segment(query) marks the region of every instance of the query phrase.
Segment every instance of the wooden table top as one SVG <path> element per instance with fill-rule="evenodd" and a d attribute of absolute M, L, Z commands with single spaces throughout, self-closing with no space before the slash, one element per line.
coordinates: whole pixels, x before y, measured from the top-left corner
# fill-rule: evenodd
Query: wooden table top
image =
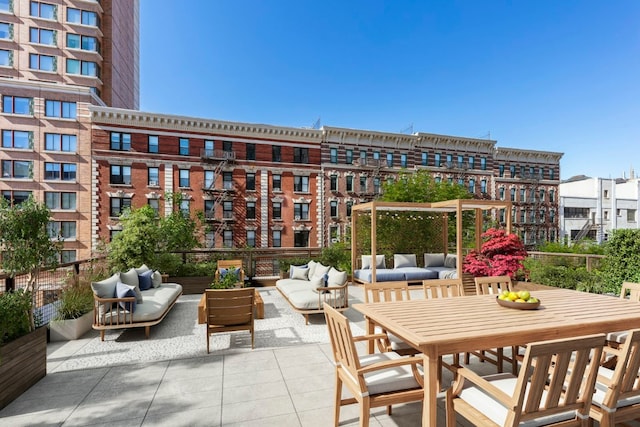
<path fill-rule="evenodd" d="M 355 308 L 376 324 L 380 325 L 423 352 L 429 349 L 441 355 L 478 349 L 523 345 L 537 341 L 640 328 L 640 304 L 614 297 L 562 289 L 533 291 L 532 294 L 542 302 L 538 310 L 520 310 L 502 307 L 497 304 L 495 295 L 468 296 L 443 299 L 427 299 L 371 304 L 353 304 Z"/>

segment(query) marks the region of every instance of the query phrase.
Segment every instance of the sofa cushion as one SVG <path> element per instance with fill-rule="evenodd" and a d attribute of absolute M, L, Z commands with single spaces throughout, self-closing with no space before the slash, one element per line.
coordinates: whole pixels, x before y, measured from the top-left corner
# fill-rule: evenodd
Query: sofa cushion
<path fill-rule="evenodd" d="M 136 294 L 136 301 L 138 304 L 142 304 L 142 292 L 140 292 L 140 282 L 138 282 L 138 273 L 135 268 L 131 268 L 125 273 L 120 273 L 120 281 L 126 285 L 133 286 L 135 290 L 133 290 Z"/>
<path fill-rule="evenodd" d="M 386 268 L 385 256 L 383 255 L 376 255 L 376 269 L 382 269 Z M 371 269 L 371 259 L 372 259 L 371 255 L 362 255 L 362 269 Z"/>
<path fill-rule="evenodd" d="M 444 253 L 426 253 L 424 254 L 425 268 L 432 267 L 440 267 L 444 266 L 445 257 Z"/>
<path fill-rule="evenodd" d="M 100 298 L 114 298 L 116 294 L 116 288 L 117 284 L 120 280 L 120 272 L 114 274 L 110 277 L 106 279 L 96 282 L 92 282 L 91 285 L 93 291 L 96 296 Z M 111 303 L 101 303 L 99 307 L 98 313 L 101 319 L 111 308 Z"/>
<path fill-rule="evenodd" d="M 171 304 L 179 297 L 182 292 L 182 286 L 175 283 L 164 283 L 161 287 L 148 289 L 145 293 L 145 303 L 136 305 L 136 309 L 133 315 L 133 322 L 140 322 L 153 321 L 162 317 L 168 309 Z M 115 312 L 112 312 L 105 315 L 107 324 L 110 316 L 115 316 Z M 125 322 L 125 316 L 121 315 L 121 322 Z"/>
<path fill-rule="evenodd" d="M 293 279 L 304 280 L 308 280 L 308 276 L 309 268 L 305 266 L 305 267 L 292 266 L 291 269 L 291 274 L 290 278 Z"/>
<path fill-rule="evenodd" d="M 327 286 L 331 287 L 334 286 L 341 286 L 345 284 L 347 280 L 347 272 L 342 272 L 332 267 L 331 267 L 328 274 Z"/>
<path fill-rule="evenodd" d="M 317 276 L 312 278 L 311 278 L 308 283 L 313 292 L 318 293 L 318 288 L 324 287 L 326 286 L 326 282 L 324 276 L 319 277 Z"/>
<path fill-rule="evenodd" d="M 404 275 L 404 280 L 411 281 L 420 281 L 428 279 L 434 279 L 438 278 L 438 272 L 431 268 L 407 267 L 396 269 L 396 270 Z"/>
<path fill-rule="evenodd" d="M 318 293 L 314 292 L 310 292 L 305 290 L 298 290 L 300 291 L 291 292 L 287 297 L 292 305 L 297 309 L 308 310 L 316 310 L 320 308 L 319 301 L 319 297 Z"/>
<path fill-rule="evenodd" d="M 309 261 L 307 265 L 309 269 L 308 273 L 308 277 L 310 278 L 314 276 L 316 267 L 318 264 L 316 261 L 312 260 L 310 261 Z"/>
<path fill-rule="evenodd" d="M 162 283 L 162 276 L 160 272 L 156 270 L 156 271 L 153 272 L 152 277 L 152 286 L 155 288 L 160 287 Z"/>
<path fill-rule="evenodd" d="M 417 267 L 416 256 L 415 254 L 394 254 L 394 268 L 413 267 Z"/>
<path fill-rule="evenodd" d="M 140 267 L 136 268 L 135 269 L 138 275 L 139 275 L 151 269 L 145 264 L 142 264 Z"/>
<path fill-rule="evenodd" d="M 316 265 L 313 276 L 310 272 L 309 278 L 321 278 L 325 281 L 326 281 L 326 277 L 325 277 L 330 270 L 331 266 L 325 266 L 320 263 L 316 263 Z"/>
<path fill-rule="evenodd" d="M 457 255 L 447 254 L 445 259 L 444 262 L 444 267 L 451 268 L 456 268 L 457 262 Z"/>
<path fill-rule="evenodd" d="M 154 272 L 152 270 L 148 270 L 138 275 L 139 287 L 141 291 L 143 291 L 149 289 L 153 286 L 152 281 L 152 276 Z"/>
<path fill-rule="evenodd" d="M 314 289 L 313 283 L 307 280 L 291 279 L 281 279 L 276 282 L 276 287 L 281 290 L 284 295 L 289 296 L 292 292 L 301 291 L 310 291 Z"/>
<path fill-rule="evenodd" d="M 134 287 L 125 284 L 118 280 L 116 287 L 116 298 L 137 297 L 134 291 Z M 135 300 L 132 302 L 119 302 L 119 305 L 124 309 L 130 312 L 130 313 L 134 313 L 136 308 L 136 302 Z"/>

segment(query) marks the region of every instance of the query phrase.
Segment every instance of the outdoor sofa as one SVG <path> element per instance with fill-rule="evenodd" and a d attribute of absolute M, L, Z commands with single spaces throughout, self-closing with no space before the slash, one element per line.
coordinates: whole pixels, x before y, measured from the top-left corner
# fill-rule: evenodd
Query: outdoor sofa
<path fill-rule="evenodd" d="M 394 268 L 386 268 L 386 261 L 384 255 L 376 255 L 376 282 L 391 282 L 395 281 L 418 282 L 431 279 L 446 279 L 457 278 L 457 257 L 451 254 L 437 253 L 424 253 L 424 267 L 417 267 L 416 254 L 394 254 Z M 373 283 L 373 279 L 372 260 L 371 255 L 363 255 L 360 269 L 354 271 L 354 281 L 361 283 Z"/>
<path fill-rule="evenodd" d="M 133 268 L 124 273 L 119 272 L 104 280 L 91 283 L 94 294 L 94 302 L 93 329 L 100 330 L 100 340 L 104 341 L 105 330 L 122 329 L 137 327 L 144 327 L 146 339 L 150 333 L 150 327 L 160 323 L 175 304 L 182 292 L 182 285 L 175 283 L 162 283 L 162 277 L 159 272 L 151 270 L 144 264 L 138 269 Z"/>

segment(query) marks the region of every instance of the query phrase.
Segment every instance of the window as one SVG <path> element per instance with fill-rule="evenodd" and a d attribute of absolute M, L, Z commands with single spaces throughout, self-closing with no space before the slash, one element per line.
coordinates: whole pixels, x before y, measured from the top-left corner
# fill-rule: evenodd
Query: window
<path fill-rule="evenodd" d="M 580 218 L 585 219 L 589 217 L 589 208 L 566 207 L 565 207 L 564 210 L 564 216 L 567 218 Z"/>
<path fill-rule="evenodd" d="M 33 162 L 24 160 L 2 160 L 2 177 L 7 178 L 26 179 L 33 178 L 32 172 L 33 166 Z"/>
<path fill-rule="evenodd" d="M 159 199 L 154 198 L 150 198 L 149 200 L 148 198 L 148 204 L 154 211 L 156 217 L 160 216 L 159 215 L 160 208 Z"/>
<path fill-rule="evenodd" d="M 275 247 L 281 247 L 281 231 L 279 230 L 273 230 L 272 233 L 272 246 Z"/>
<path fill-rule="evenodd" d="M 469 169 L 474 169 L 475 165 L 475 160 L 474 156 L 470 156 L 468 160 L 468 165 Z"/>
<path fill-rule="evenodd" d="M 502 187 L 500 188 L 499 189 L 499 200 L 504 200 L 505 198 L 505 189 L 506 188 Z"/>
<path fill-rule="evenodd" d="M 346 191 L 349 192 L 353 192 L 354 190 L 353 177 L 352 175 L 348 175 L 344 178 L 346 178 Z"/>
<path fill-rule="evenodd" d="M 131 166 L 111 165 L 110 170 L 111 170 L 110 177 L 110 184 L 118 184 L 131 185 Z"/>
<path fill-rule="evenodd" d="M 609 198 L 609 190 L 604 190 L 604 198 L 607 199 Z"/>
<path fill-rule="evenodd" d="M 66 73 L 69 74 L 80 75 L 94 77 L 100 77 L 99 67 L 97 63 L 90 61 L 83 61 L 75 59 L 68 58 L 66 61 Z"/>
<path fill-rule="evenodd" d="M 516 167 L 515 165 L 511 165 L 510 168 L 510 178 L 515 178 L 516 174 Z"/>
<path fill-rule="evenodd" d="M 309 218 L 309 204 L 307 203 L 294 203 L 294 219 L 297 220 L 308 220 Z"/>
<path fill-rule="evenodd" d="M 0 0 L 0 11 L 12 13 L 13 11 L 13 0 Z"/>
<path fill-rule="evenodd" d="M 256 247 L 256 239 L 255 230 L 247 230 L 246 233 L 246 245 L 249 247 Z"/>
<path fill-rule="evenodd" d="M 440 153 L 436 153 L 434 157 L 434 166 L 439 168 L 441 160 L 441 155 Z"/>
<path fill-rule="evenodd" d="M 282 218 L 282 206 L 281 202 L 273 202 L 272 207 L 272 216 L 274 220 L 281 220 Z"/>
<path fill-rule="evenodd" d="M 330 191 L 335 192 L 339 191 L 338 190 L 338 179 L 337 175 L 331 175 L 330 178 Z"/>
<path fill-rule="evenodd" d="M 374 177 L 373 180 L 373 186 L 374 194 L 380 194 L 381 190 L 380 178 L 378 177 Z"/>
<path fill-rule="evenodd" d="M 400 157 L 400 165 L 402 168 L 406 168 L 407 166 L 407 154 L 401 154 Z"/>
<path fill-rule="evenodd" d="M 212 157 L 214 153 L 214 141 L 212 140 L 205 140 L 204 143 L 204 151 L 203 155 L 206 157 Z"/>
<path fill-rule="evenodd" d="M 28 149 L 32 148 L 31 142 L 33 138 L 33 134 L 29 131 L 7 130 L 2 130 L 2 147 L 5 148 L 24 149 Z"/>
<path fill-rule="evenodd" d="M 442 180 L 443 179 L 439 176 L 436 176 L 434 180 L 436 183 L 440 183 Z"/>
<path fill-rule="evenodd" d="M 76 239 L 76 221 L 50 221 L 47 226 L 47 230 L 50 238 L 57 238 L 59 237 L 65 239 Z"/>
<path fill-rule="evenodd" d="M 329 162 L 333 163 L 334 164 L 338 163 L 338 149 L 336 148 L 331 148 L 331 150 L 329 150 Z"/>
<path fill-rule="evenodd" d="M 151 153 L 158 153 L 159 151 L 159 136 L 149 135 L 148 138 L 148 152 Z M 129 137 L 129 143 L 130 141 L 130 135 Z"/>
<path fill-rule="evenodd" d="M 374 163 L 378 163 L 377 162 L 380 158 L 380 152 L 378 151 L 374 151 L 373 154 L 373 158 L 376 162 Z"/>
<path fill-rule="evenodd" d="M 294 163 L 307 163 L 309 162 L 308 155 L 308 149 L 306 148 L 294 147 L 294 160 L 293 158 Z"/>
<path fill-rule="evenodd" d="M 618 208 L 617 210 L 616 208 L 616 215 L 617 217 L 621 217 L 622 215 L 622 210 Z"/>
<path fill-rule="evenodd" d="M 77 146 L 77 135 L 58 134 L 50 133 L 45 133 L 45 150 L 50 151 L 76 152 Z"/>
<path fill-rule="evenodd" d="M 18 205 L 28 200 L 31 195 L 31 191 L 21 191 L 4 190 L 2 193 L 2 197 L 12 206 Z"/>
<path fill-rule="evenodd" d="M 330 202 L 330 216 L 334 218 L 338 216 L 338 202 L 334 200 Z"/>
<path fill-rule="evenodd" d="M 131 198 L 110 197 L 110 217 L 119 217 L 123 213 L 125 209 L 131 209 Z"/>
<path fill-rule="evenodd" d="M 539 196 L 540 202 L 544 202 L 545 200 L 545 190 L 543 189 L 542 188 L 539 192 Z"/>
<path fill-rule="evenodd" d="M 184 156 L 188 156 L 189 154 L 189 139 L 187 138 L 180 138 L 179 141 L 179 154 Z"/>
<path fill-rule="evenodd" d="M 526 190 L 524 189 L 520 189 L 520 200 L 521 202 L 525 202 L 526 200 Z"/>
<path fill-rule="evenodd" d="M 29 56 L 29 68 L 35 70 L 51 72 L 56 71 L 56 58 L 53 56 L 36 54 L 32 53 Z"/>
<path fill-rule="evenodd" d="M 0 39 L 9 40 L 13 39 L 12 38 L 13 32 L 13 25 L 9 23 L 0 22 Z"/>
<path fill-rule="evenodd" d="M 190 178 L 189 169 L 179 169 L 179 187 L 185 188 L 190 187 Z"/>
<path fill-rule="evenodd" d="M 535 223 L 536 221 L 536 213 L 534 209 L 530 210 L 530 221 L 531 223 Z"/>
<path fill-rule="evenodd" d="M 480 159 L 481 170 L 486 170 L 487 164 L 485 156 Z"/>
<path fill-rule="evenodd" d="M 247 143 L 246 146 L 246 159 L 249 160 L 255 160 L 256 158 L 256 145 L 253 143 Z"/>
<path fill-rule="evenodd" d="M 500 223 L 504 223 L 505 221 L 505 209 L 500 209 L 499 214 L 499 221 Z"/>
<path fill-rule="evenodd" d="M 627 209 L 627 222 L 636 222 L 636 210 L 634 209 Z"/>
<path fill-rule="evenodd" d="M 224 230 L 223 233 L 223 246 L 226 247 L 233 247 L 233 231 L 231 230 Z"/>
<path fill-rule="evenodd" d="M 474 194 L 475 192 L 475 181 L 472 177 L 470 180 L 469 178 L 469 186 L 468 188 L 470 193 Z"/>
<path fill-rule="evenodd" d="M 98 15 L 94 12 L 81 10 L 73 8 L 67 8 L 67 17 L 66 21 L 70 23 L 86 25 L 94 26 L 98 26 Z"/>
<path fill-rule="evenodd" d="M 246 202 L 246 219 L 255 219 L 256 217 L 256 203 L 252 201 L 250 202 Z"/>
<path fill-rule="evenodd" d="M 452 166 L 452 156 L 451 154 L 447 154 L 446 157 L 446 165 L 447 167 Z"/>
<path fill-rule="evenodd" d="M 29 41 L 32 43 L 36 43 L 54 46 L 56 45 L 56 39 L 55 37 L 56 33 L 54 30 L 38 28 L 31 27 L 30 32 Z"/>
<path fill-rule="evenodd" d="M 520 221 L 521 223 L 525 223 L 526 221 L 526 210 L 524 209 L 520 209 Z"/>
<path fill-rule="evenodd" d="M 82 35 L 67 33 L 66 46 L 71 49 L 79 49 L 88 51 L 99 52 L 99 45 L 97 39 L 94 37 Z"/>
<path fill-rule="evenodd" d="M 555 178 L 555 173 L 554 169 L 549 169 L 549 178 L 550 180 L 554 180 Z"/>
<path fill-rule="evenodd" d="M 361 176 L 359 177 L 360 185 L 360 192 L 362 193 L 366 193 L 367 189 L 367 177 L 365 176 Z"/>
<path fill-rule="evenodd" d="M 272 161 L 275 162 L 281 162 L 281 147 L 279 146 L 274 146 L 276 145 L 272 146 Z"/>
<path fill-rule="evenodd" d="M 44 179 L 60 179 L 64 181 L 76 181 L 76 163 L 45 163 L 44 166 L 45 173 L 44 174 Z"/>
<path fill-rule="evenodd" d="M 216 172 L 207 170 L 208 171 L 204 171 L 204 188 L 207 189 L 213 189 L 215 185 L 215 173 Z"/>
<path fill-rule="evenodd" d="M 247 173 L 246 176 L 246 190 L 249 191 L 254 191 L 255 189 L 255 173 Z"/>
<path fill-rule="evenodd" d="M 308 247 L 309 243 L 309 231 L 303 231 L 295 231 L 294 234 L 294 247 Z"/>
<path fill-rule="evenodd" d="M 30 16 L 45 19 L 56 20 L 56 15 L 57 9 L 55 5 L 46 3 L 43 3 L 35 1 L 30 1 Z"/>
<path fill-rule="evenodd" d="M 353 201 L 350 201 L 350 200 L 346 202 L 346 216 L 351 218 L 352 212 Z"/>
<path fill-rule="evenodd" d="M 511 188 L 510 191 L 510 201 L 515 202 L 516 189 L 515 188 Z"/>
<path fill-rule="evenodd" d="M 3 112 L 7 113 L 25 115 L 29 115 L 33 114 L 32 103 L 32 98 L 9 96 L 5 95 L 3 98 Z"/>
<path fill-rule="evenodd" d="M 157 167 L 148 167 L 148 186 L 159 186 L 159 168 Z"/>
<path fill-rule="evenodd" d="M 360 154 L 361 165 L 366 165 L 367 156 L 367 152 L 366 150 L 362 150 L 361 149 Z"/>
<path fill-rule="evenodd" d="M 273 191 L 281 191 L 281 175 L 279 174 L 273 174 L 272 177 L 272 185 Z"/>
<path fill-rule="evenodd" d="M 462 155 L 458 155 L 457 158 L 457 167 L 461 169 L 464 167 L 464 157 Z"/>
<path fill-rule="evenodd" d="M 13 56 L 13 52 L 8 50 L 2 49 L 0 49 L 0 66 L 11 67 L 13 64 L 13 59 L 12 61 Z"/>
<path fill-rule="evenodd" d="M 209 219 L 213 219 L 215 216 L 215 200 L 204 200 L 204 210 L 205 218 Z"/>
<path fill-rule="evenodd" d="M 76 210 L 76 192 L 45 192 L 45 203 L 48 209 L 53 210 Z"/>
<path fill-rule="evenodd" d="M 223 201 L 223 218 L 226 219 L 232 219 L 234 218 L 233 211 L 233 202 L 231 201 Z"/>
<path fill-rule="evenodd" d="M 223 146 L 223 151 L 226 152 L 232 152 L 233 150 L 233 145 L 231 141 L 224 141 L 222 142 Z"/>
<path fill-rule="evenodd" d="M 131 134 L 125 133 L 115 132 L 111 132 L 110 139 L 110 150 L 127 151 L 131 151 Z"/>
<path fill-rule="evenodd" d="M 609 212 L 610 211 L 606 210 L 604 212 L 604 220 L 609 220 Z"/>
<path fill-rule="evenodd" d="M 353 150 L 351 149 L 347 149 L 346 152 L 345 164 L 350 165 L 353 163 Z"/>
<path fill-rule="evenodd" d="M 388 167 L 393 167 L 394 160 L 393 155 L 393 153 L 387 153 L 386 158 L 386 163 Z"/>
<path fill-rule="evenodd" d="M 183 216 L 184 217 L 188 218 L 190 215 L 190 200 L 188 200 L 182 199 L 184 200 L 180 200 L 179 209 L 180 212 Z"/>
<path fill-rule="evenodd" d="M 504 177 L 505 166 L 502 164 L 500 165 L 499 166 L 499 177 Z"/>
<path fill-rule="evenodd" d="M 422 152 L 421 155 L 421 165 L 424 166 L 428 166 L 428 153 L 426 152 Z"/>
<path fill-rule="evenodd" d="M 54 117 L 70 119 L 76 119 L 76 102 L 66 102 L 50 100 L 45 100 L 45 117 Z"/>
<path fill-rule="evenodd" d="M 294 176 L 294 191 L 297 192 L 308 192 L 309 190 L 309 177 L 305 176 Z"/>
<path fill-rule="evenodd" d="M 232 172 L 223 172 L 223 189 L 234 189 L 233 179 L 232 174 Z"/>

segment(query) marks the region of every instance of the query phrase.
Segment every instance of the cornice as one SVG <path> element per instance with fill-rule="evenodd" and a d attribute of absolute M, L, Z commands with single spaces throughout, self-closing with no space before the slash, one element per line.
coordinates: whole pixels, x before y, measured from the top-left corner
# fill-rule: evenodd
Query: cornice
<path fill-rule="evenodd" d="M 323 126 L 321 130 L 323 137 L 323 142 L 328 142 L 344 144 L 356 144 L 374 146 L 388 146 L 392 144 L 397 147 L 406 146 L 414 146 L 417 141 L 416 135 L 401 134 L 357 129 Z"/>
<path fill-rule="evenodd" d="M 545 151 L 532 150 L 502 147 L 497 147 L 495 153 L 495 160 L 513 160 L 539 162 L 543 161 L 546 162 L 559 162 L 564 153 Z"/>
<path fill-rule="evenodd" d="M 456 136 L 418 132 L 416 135 L 418 139 L 418 143 L 420 147 L 435 147 L 439 148 L 458 149 L 465 146 L 469 151 L 483 152 L 489 154 L 494 150 L 497 141 L 488 139 L 471 138 Z"/>
<path fill-rule="evenodd" d="M 157 129 L 163 129 L 175 131 L 183 131 L 205 133 L 212 133 L 217 135 L 228 136 L 273 139 L 299 142 L 320 143 L 322 136 L 322 131 L 313 129 L 285 127 L 259 124 L 213 120 L 185 116 L 151 113 L 134 110 L 121 109 L 115 108 L 90 106 L 90 111 L 94 122 L 98 124 L 111 124 L 134 127 L 151 127 Z"/>

